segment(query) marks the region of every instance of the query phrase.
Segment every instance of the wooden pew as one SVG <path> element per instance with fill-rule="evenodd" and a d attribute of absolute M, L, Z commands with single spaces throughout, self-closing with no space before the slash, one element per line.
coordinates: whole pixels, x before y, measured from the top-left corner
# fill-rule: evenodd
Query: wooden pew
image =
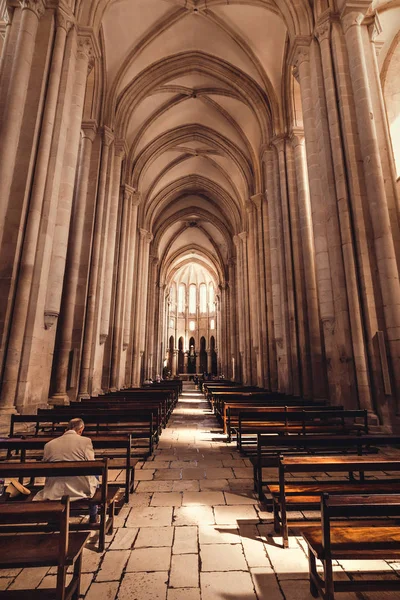
<path fill-rule="evenodd" d="M 280 456 L 304 456 L 312 454 L 339 454 L 348 453 L 360 455 L 378 452 L 380 447 L 400 445 L 400 436 L 394 435 L 379 434 L 345 435 L 299 435 L 285 436 L 262 434 L 258 434 L 257 455 L 249 457 L 253 466 L 254 488 L 260 500 L 266 500 L 263 491 L 264 486 L 274 483 L 270 478 L 266 479 L 263 476 L 263 469 L 279 466 Z"/>
<path fill-rule="evenodd" d="M 237 401 L 225 400 L 223 404 L 223 411 L 222 420 L 224 433 L 227 433 L 227 442 L 231 442 L 233 432 L 237 435 L 240 423 L 240 414 L 251 413 L 255 414 L 260 413 L 278 411 L 292 412 L 304 410 L 317 410 L 321 411 L 332 410 L 332 407 L 324 405 L 320 405 L 304 401 L 303 402 L 293 401 L 295 403 L 282 404 L 282 401 L 263 401 L 256 403 L 249 398 L 246 403 L 241 400 Z M 333 410 L 343 410 L 343 406 L 335 406 Z M 254 422 L 259 418 L 255 416 Z"/>
<path fill-rule="evenodd" d="M 275 531 L 282 532 L 284 548 L 288 548 L 288 523 L 287 510 L 318 509 L 322 493 L 336 494 L 383 494 L 400 493 L 400 457 L 365 456 L 331 455 L 329 456 L 311 456 L 281 457 L 279 464 L 279 483 L 266 486 L 266 491 L 271 494 L 273 503 Z M 287 479 L 287 474 L 300 473 L 308 473 L 310 476 L 325 472 L 330 473 L 349 472 L 349 480 L 336 480 L 332 479 L 320 481 L 312 480 L 298 480 L 294 482 L 293 478 Z M 369 471 L 392 471 L 398 473 L 398 477 L 394 479 L 364 481 L 364 473 Z M 352 475 L 355 471 L 360 473 L 360 477 L 357 481 Z"/>
<path fill-rule="evenodd" d="M 133 493 L 135 481 L 134 476 L 134 470 L 138 460 L 131 457 L 131 437 L 129 434 L 122 436 L 111 435 L 107 436 L 94 436 L 91 438 L 97 459 L 108 458 L 108 470 L 116 469 L 125 471 L 125 486 L 124 499 L 125 503 L 129 503 L 129 494 Z M 59 436 L 59 434 L 51 437 L 5 438 L 0 438 L 0 450 L 6 450 L 7 454 L 7 460 L 10 461 L 14 455 L 21 462 L 26 462 L 29 460 L 41 460 L 43 455 L 43 450 L 46 443 Z"/>
<path fill-rule="evenodd" d="M 335 580 L 332 561 L 337 560 L 400 560 L 400 528 L 389 523 L 385 517 L 400 517 L 400 494 L 353 496 L 342 495 L 332 496 L 323 493 L 321 501 L 321 526 L 309 528 L 302 533 L 309 549 L 309 563 L 310 591 L 313 597 L 321 596 L 325 600 L 334 600 L 335 592 L 357 592 L 396 591 L 400 595 L 400 580 L 380 578 Z M 324 576 L 320 577 L 316 567 L 316 559 L 322 561 Z M 333 519 L 352 519 L 363 517 L 359 522 L 352 520 L 337 525 Z M 381 517 L 381 524 L 369 525 L 368 518 Z"/>
<path fill-rule="evenodd" d="M 98 411 L 77 413 L 76 411 L 72 414 L 64 411 L 59 413 L 51 409 L 46 414 L 30 415 L 12 415 L 11 420 L 9 437 L 15 437 L 15 424 L 35 424 L 34 432 L 21 432 L 25 436 L 52 435 L 63 432 L 72 416 L 84 418 L 85 426 L 85 432 L 90 438 L 98 435 L 119 434 L 130 434 L 132 439 L 131 448 L 136 457 L 145 458 L 152 454 L 157 435 L 153 428 L 153 414 L 151 410 L 131 411 L 127 410 L 109 411 L 102 412 Z"/>
<path fill-rule="evenodd" d="M 108 463 L 107 459 L 91 461 L 72 461 L 37 463 L 30 462 L 26 463 L 0 463 L 0 478 L 6 479 L 15 478 L 22 480 L 26 478 L 33 479 L 33 484 L 28 484 L 29 489 L 36 493 L 42 487 L 34 485 L 35 478 L 52 477 L 79 476 L 97 476 L 101 478 L 98 489 L 93 497 L 72 501 L 70 511 L 74 514 L 88 511 L 90 505 L 98 505 L 99 524 L 81 523 L 70 524 L 70 529 L 84 531 L 95 529 L 99 531 L 99 538 L 98 547 L 99 551 L 103 551 L 105 546 L 105 537 L 107 533 L 112 533 L 114 520 L 115 504 L 119 489 L 108 485 Z M 25 497 L 25 501 L 28 505 L 32 502 L 33 494 Z"/>
<path fill-rule="evenodd" d="M 34 523 L 51 522 L 53 529 L 58 533 L 31 533 L 27 535 L 10 533 L 6 533 L 0 537 L 0 569 L 44 567 L 56 567 L 57 571 L 55 589 L 33 589 L 4 591 L 0 592 L 0 597 L 14 599 L 31 598 L 41 600 L 51 599 L 62 600 L 78 599 L 80 594 L 80 588 L 82 552 L 90 534 L 82 532 L 69 533 L 69 524 L 70 505 L 69 498 L 65 497 L 60 501 L 33 502 L 28 504 L 24 502 L 0 503 L 0 527 L 7 532 L 10 527 L 20 527 L 25 523 Z M 73 566 L 72 579 L 67 587 L 67 568 Z"/>
<path fill-rule="evenodd" d="M 367 410 L 347 410 L 331 408 L 322 410 L 320 407 L 316 410 L 305 408 L 298 411 L 267 411 L 263 413 L 247 412 L 239 412 L 239 424 L 237 434 L 237 446 L 240 452 L 247 454 L 254 453 L 257 446 L 257 437 L 259 433 L 265 433 L 285 435 L 294 434 L 329 434 L 334 435 L 358 433 L 369 433 Z"/>

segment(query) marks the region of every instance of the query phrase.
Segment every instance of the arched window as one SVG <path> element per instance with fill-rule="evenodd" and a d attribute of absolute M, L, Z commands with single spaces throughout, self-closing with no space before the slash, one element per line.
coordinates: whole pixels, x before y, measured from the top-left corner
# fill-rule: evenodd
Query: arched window
<path fill-rule="evenodd" d="M 209 289 L 209 312 L 212 313 L 214 312 L 215 306 L 215 301 L 214 288 L 213 284 L 210 284 Z"/>
<path fill-rule="evenodd" d="M 195 321 L 190 321 L 189 324 L 189 329 L 190 331 L 194 331 L 195 329 Z"/>
<path fill-rule="evenodd" d="M 195 314 L 196 312 L 196 286 L 192 284 L 189 288 L 189 313 L 191 314 Z"/>
<path fill-rule="evenodd" d="M 183 313 L 185 309 L 185 285 L 180 283 L 179 287 L 178 298 L 178 312 Z"/>
<path fill-rule="evenodd" d="M 210 329 L 213 330 L 215 329 L 215 321 L 216 320 L 212 319 L 210 321 Z"/>
<path fill-rule="evenodd" d="M 207 311 L 207 289 L 205 284 L 201 284 L 200 287 L 200 312 L 202 313 L 206 313 Z"/>

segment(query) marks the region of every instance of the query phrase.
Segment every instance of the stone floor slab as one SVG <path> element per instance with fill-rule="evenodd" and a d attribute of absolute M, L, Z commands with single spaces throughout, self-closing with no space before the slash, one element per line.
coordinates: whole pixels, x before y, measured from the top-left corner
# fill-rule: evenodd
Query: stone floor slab
<path fill-rule="evenodd" d="M 135 548 L 167 547 L 171 547 L 173 542 L 174 532 L 174 527 L 170 526 L 165 527 L 144 527 L 139 530 L 139 533 L 135 543 Z"/>
<path fill-rule="evenodd" d="M 238 543 L 239 544 L 210 544 L 200 545 L 201 570 L 205 572 L 236 571 L 247 571 L 248 567 L 243 552 L 242 544 Z"/>
<path fill-rule="evenodd" d="M 126 573 L 121 584 L 118 595 L 118 600 L 165 600 L 167 592 L 168 572 L 134 573 Z"/>
<path fill-rule="evenodd" d="M 233 600 L 237 599 L 246 600 L 257 600 L 253 584 L 252 579 L 249 573 L 241 572 L 229 572 L 229 576 L 225 573 L 210 573 L 201 573 L 200 579 L 201 595 L 202 600 Z"/>
<path fill-rule="evenodd" d="M 167 571 L 170 569 L 171 557 L 171 548 L 161 547 L 159 548 L 141 548 L 133 549 L 126 568 L 126 572 L 144 572 L 163 571 Z"/>

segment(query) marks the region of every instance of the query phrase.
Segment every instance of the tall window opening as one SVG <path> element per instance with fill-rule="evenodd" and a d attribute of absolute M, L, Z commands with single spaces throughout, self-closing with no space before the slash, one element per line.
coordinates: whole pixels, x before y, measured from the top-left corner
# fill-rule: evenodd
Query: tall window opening
<path fill-rule="evenodd" d="M 179 288 L 178 297 L 178 311 L 181 313 L 183 313 L 185 309 L 185 286 L 184 284 L 180 284 Z"/>
<path fill-rule="evenodd" d="M 189 290 L 189 313 L 191 314 L 195 314 L 196 312 L 196 286 L 194 285 L 190 285 Z"/>
<path fill-rule="evenodd" d="M 200 287 L 200 312 L 202 313 L 206 313 L 207 311 L 207 289 L 205 284 L 201 284 Z"/>

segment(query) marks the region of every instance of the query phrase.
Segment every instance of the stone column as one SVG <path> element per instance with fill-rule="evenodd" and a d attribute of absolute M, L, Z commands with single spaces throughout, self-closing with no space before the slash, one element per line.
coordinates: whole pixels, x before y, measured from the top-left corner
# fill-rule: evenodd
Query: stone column
<path fill-rule="evenodd" d="M 138 209 L 140 201 L 140 195 L 134 192 L 134 188 L 125 183 L 124 194 L 129 196 L 131 203 L 131 217 L 130 230 L 128 242 L 127 277 L 126 297 L 124 321 L 123 347 L 127 349 L 127 355 L 125 375 L 125 384 L 128 386 L 132 385 L 132 365 L 133 343 L 133 339 L 134 321 L 132 318 L 132 309 L 134 301 L 133 290 L 134 275 L 135 267 L 134 262 L 136 250 L 137 229 Z"/>
<path fill-rule="evenodd" d="M 113 141 L 113 136 L 110 130 L 105 127 L 103 131 L 103 142 L 98 192 L 92 250 L 85 322 L 84 329 L 80 376 L 79 393 L 79 397 L 84 398 L 89 398 L 91 392 L 90 387 L 92 354 L 94 351 L 94 344 L 97 291 L 100 266 L 100 257 L 102 241 L 103 221 L 105 214 L 105 206 L 107 174 L 109 166 L 109 154 L 110 146 Z"/>
<path fill-rule="evenodd" d="M 144 344 L 145 328 L 147 309 L 147 291 L 149 252 L 149 246 L 153 236 L 146 229 L 140 229 L 140 238 L 138 258 L 138 271 L 136 296 L 135 315 L 134 342 L 133 365 L 133 386 L 140 386 L 141 366 L 140 358 L 144 350 Z"/>
<path fill-rule="evenodd" d="M 328 371 L 329 395 L 332 402 L 354 408 L 356 394 L 354 365 L 351 345 L 348 333 L 350 327 L 341 241 L 337 209 L 330 139 L 318 44 L 300 39 L 295 44 L 295 66 L 298 70 L 302 101 L 309 179 L 315 246 L 316 273 L 319 296 L 320 315 L 323 325 L 325 352 L 330 367 Z M 310 62 L 312 56 L 312 66 Z"/>
<path fill-rule="evenodd" d="M 10 199 L 11 184 L 13 177 L 20 133 L 27 94 L 29 80 L 31 73 L 32 58 L 34 54 L 36 37 L 40 17 L 44 14 L 45 6 L 43 0 L 22 0 L 20 4 L 22 13 L 10 80 L 6 103 L 2 117 L 0 135 L 0 248 L 2 239 L 7 209 Z M 61 45 L 60 33 L 58 45 L 58 53 Z"/>
<path fill-rule="evenodd" d="M 338 111 L 336 87 L 332 61 L 330 38 L 331 24 L 328 18 L 316 27 L 316 35 L 320 44 L 327 106 L 327 112 L 332 151 L 332 156 L 340 229 L 343 256 L 346 281 L 346 287 L 349 310 L 352 343 L 357 383 L 357 389 L 360 407 L 371 411 L 373 410 L 370 386 L 365 342 L 364 338 L 362 318 L 362 309 L 359 298 L 357 274 L 353 245 L 353 235 L 346 176 L 346 167 L 344 159 L 342 145 L 343 141 L 340 126 L 340 121 Z"/>
<path fill-rule="evenodd" d="M 327 393 L 323 363 L 317 287 L 315 271 L 313 230 L 312 225 L 305 147 L 304 132 L 300 131 L 293 131 L 291 138 L 294 152 L 295 170 L 297 186 L 297 198 L 299 213 L 299 225 L 301 233 L 301 239 L 304 268 L 304 278 L 306 294 L 307 314 L 307 321 L 309 337 L 312 380 L 312 394 L 314 398 L 325 398 Z"/>
<path fill-rule="evenodd" d="M 55 390 L 51 398 L 52 404 L 63 404 L 68 402 L 67 383 L 69 357 L 72 346 L 72 336 L 76 296 L 78 286 L 80 258 L 84 236 L 85 212 L 86 214 L 88 184 L 92 147 L 96 135 L 97 127 L 94 121 L 82 122 L 82 134 L 80 156 L 80 162 L 76 186 L 75 203 L 71 227 L 71 235 L 69 241 L 67 263 L 61 313 L 59 323 L 58 352 L 55 368 Z"/>
<path fill-rule="evenodd" d="M 178 349 L 175 348 L 173 351 L 172 362 L 172 375 L 173 377 L 177 375 L 177 363 L 178 353 Z"/>
<path fill-rule="evenodd" d="M 241 275 L 243 272 L 242 262 L 241 241 L 238 235 L 234 235 L 233 239 L 236 249 L 236 267 L 235 271 L 236 279 L 236 291 L 235 295 L 236 303 L 236 312 L 237 334 L 236 338 L 237 342 L 236 346 L 238 358 L 243 356 L 245 341 L 244 331 L 245 323 L 243 315 L 244 311 L 243 304 L 243 294 L 244 294 Z M 244 365 L 240 359 L 238 366 L 239 376 L 243 384 L 248 384 L 248 375 L 245 363 Z"/>
<path fill-rule="evenodd" d="M 369 85 L 369 74 L 366 67 L 361 26 L 364 16 L 362 12 L 356 9 L 346 7 L 342 15 L 342 21 L 349 58 L 350 73 L 355 103 L 355 108 L 364 166 L 364 170 L 378 272 L 383 304 L 385 323 L 394 380 L 398 394 L 400 390 L 400 291 L 398 270 L 385 189 L 385 185 L 381 163 L 372 103 Z"/>
<path fill-rule="evenodd" d="M 245 363 L 245 372 L 247 376 L 247 383 L 252 385 L 252 365 L 253 355 L 251 345 L 250 313 L 249 294 L 249 281 L 248 279 L 249 269 L 247 247 L 248 237 L 248 233 L 245 231 L 238 234 L 241 241 L 242 266 L 243 268 L 242 274 L 243 296 L 243 310 L 242 317 L 244 321 L 244 353 L 243 355 Z"/>
<path fill-rule="evenodd" d="M 120 380 L 120 371 L 123 347 L 124 321 L 124 295 L 126 298 L 126 279 L 128 256 L 129 233 L 131 222 L 131 195 L 124 192 L 120 232 L 120 239 L 118 255 L 118 259 L 115 265 L 116 272 L 115 276 L 116 280 L 115 303 L 112 343 L 110 379 L 110 387 L 111 391 L 115 391 L 121 387 Z"/>
<path fill-rule="evenodd" d="M 0 35 L 3 35 L 3 41 L 2 45 L 0 49 L 0 81 L 1 83 L 3 72 L 4 66 L 6 61 L 6 57 L 8 45 L 10 39 L 12 18 L 14 12 L 14 8 L 6 5 L 5 15 L 3 15 L 5 24 L 0 31 Z M 0 87 L 1 90 L 1 84 Z M 1 124 L 1 118 L 0 121 Z"/>
<path fill-rule="evenodd" d="M 293 254 L 291 225 L 290 220 L 287 173 L 286 138 L 282 137 L 277 137 L 272 141 L 277 151 L 279 178 L 280 204 L 277 197 L 276 210 L 278 230 L 278 243 L 280 239 L 280 264 L 281 282 L 282 318 L 285 350 L 287 355 L 288 371 L 288 386 L 287 391 L 296 395 L 300 395 L 300 383 L 297 322 L 296 315 L 294 282 L 292 258 Z"/>
<path fill-rule="evenodd" d="M 263 382 L 262 367 L 263 341 L 261 328 L 260 299 L 261 289 L 258 259 L 258 233 L 254 214 L 256 210 L 253 202 L 249 201 L 246 205 L 248 219 L 249 235 L 248 241 L 249 257 L 249 273 L 248 275 L 250 283 L 249 290 L 251 313 L 250 317 L 253 347 L 254 352 L 253 361 L 257 364 L 253 365 L 253 381 L 262 388 Z"/>
<path fill-rule="evenodd" d="M 104 273 L 104 289 L 101 311 L 100 335 L 102 341 L 105 341 L 109 334 L 111 302 L 116 241 L 116 237 L 118 210 L 120 200 L 121 176 L 122 163 L 125 155 L 125 143 L 118 139 L 114 144 L 114 156 L 113 169 L 111 181 L 110 200 L 110 207 L 108 213 L 108 234 L 106 242 L 106 247 Z"/>
<path fill-rule="evenodd" d="M 77 169 L 79 146 L 88 72 L 91 68 L 92 48 L 89 38 L 82 38 L 79 45 L 76 66 L 76 71 L 73 95 L 73 113 L 70 120 L 68 132 L 65 143 L 65 149 L 60 179 L 59 197 L 49 273 L 47 280 L 47 287 L 44 314 L 46 319 L 51 319 L 59 315 L 64 278 L 66 257 L 70 230 L 72 205 L 74 193 L 76 169 Z"/>
<path fill-rule="evenodd" d="M 42 222 L 42 210 L 46 199 L 51 205 L 51 211 L 47 204 L 46 212 L 50 230 L 46 240 L 52 241 L 59 189 L 58 184 L 52 185 L 53 180 L 50 175 L 55 165 L 49 162 L 51 152 L 54 148 L 53 135 L 57 117 L 58 121 L 58 129 L 62 129 L 60 122 L 65 114 L 70 112 L 71 93 L 65 96 L 64 102 L 58 98 L 60 86 L 67 30 L 72 24 L 60 10 L 57 17 L 57 26 L 43 120 L 35 171 L 20 265 L 19 269 L 20 273 L 17 286 L 3 378 L 2 401 L 5 405 L 12 405 L 15 399 L 22 356 L 22 350 L 26 333 L 26 322 L 30 305 L 32 284 L 35 274 L 35 265 L 38 260 L 37 252 L 39 241 L 39 233 Z M 63 155 L 65 139 L 65 130 L 60 143 L 60 154 Z"/>
<path fill-rule="evenodd" d="M 278 201 L 275 178 L 274 150 L 270 149 L 267 153 L 266 160 L 266 179 L 268 206 L 268 217 L 271 266 L 271 280 L 274 333 L 274 338 L 278 359 L 277 382 L 279 391 L 287 391 L 287 357 L 284 345 L 284 325 L 282 317 L 283 313 L 282 280 L 281 276 L 282 266 L 282 262 L 280 252 L 280 236 L 277 219 L 276 205 Z"/>

